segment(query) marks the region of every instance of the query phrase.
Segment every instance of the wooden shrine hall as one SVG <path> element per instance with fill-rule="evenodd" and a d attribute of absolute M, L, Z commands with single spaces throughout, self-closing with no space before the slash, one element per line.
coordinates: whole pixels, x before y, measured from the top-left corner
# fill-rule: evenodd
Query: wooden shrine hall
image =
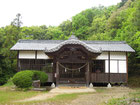
<path fill-rule="evenodd" d="M 73 35 L 67 40 L 20 40 L 10 49 L 13 51 L 17 51 L 17 69 L 18 71 L 25 70 L 38 70 L 46 72 L 48 75 L 48 82 L 56 83 L 56 87 L 62 84 L 68 85 L 66 84 L 84 84 L 88 87 L 90 83 L 127 83 L 128 79 L 128 52 L 135 52 L 126 42 L 120 41 L 88 41 L 80 40 L 76 37 Z"/>

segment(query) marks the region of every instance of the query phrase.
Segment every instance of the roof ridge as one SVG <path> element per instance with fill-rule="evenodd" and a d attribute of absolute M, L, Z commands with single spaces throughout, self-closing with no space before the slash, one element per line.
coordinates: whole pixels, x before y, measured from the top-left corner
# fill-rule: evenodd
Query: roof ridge
<path fill-rule="evenodd" d="M 19 38 L 18 43 L 60 43 L 64 41 L 67 41 L 65 40 L 38 40 L 24 39 L 20 39 Z M 126 44 L 126 42 L 124 41 L 102 41 L 98 40 L 100 41 L 96 40 L 97 41 L 93 40 L 95 41 L 87 40 L 79 40 L 82 41 L 88 44 Z"/>

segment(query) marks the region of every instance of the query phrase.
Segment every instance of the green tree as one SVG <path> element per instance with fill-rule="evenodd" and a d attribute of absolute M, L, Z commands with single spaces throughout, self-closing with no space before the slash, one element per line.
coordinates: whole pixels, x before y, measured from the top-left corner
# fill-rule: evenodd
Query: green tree
<path fill-rule="evenodd" d="M 62 22 L 59 26 L 64 35 L 65 36 L 69 36 L 71 34 L 72 30 L 72 22 L 69 20 Z"/>
<path fill-rule="evenodd" d="M 50 39 L 57 40 L 65 38 L 64 39 L 66 38 L 64 37 L 63 33 L 59 27 L 55 27 L 49 26 L 51 27 L 48 27 L 47 31 L 46 35 L 47 33 L 48 39 Z"/>

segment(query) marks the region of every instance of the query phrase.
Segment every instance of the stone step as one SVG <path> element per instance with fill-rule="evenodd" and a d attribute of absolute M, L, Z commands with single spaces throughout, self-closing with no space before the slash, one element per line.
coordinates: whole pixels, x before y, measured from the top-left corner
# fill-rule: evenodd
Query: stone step
<path fill-rule="evenodd" d="M 86 84 L 59 84 L 58 87 L 86 87 Z"/>

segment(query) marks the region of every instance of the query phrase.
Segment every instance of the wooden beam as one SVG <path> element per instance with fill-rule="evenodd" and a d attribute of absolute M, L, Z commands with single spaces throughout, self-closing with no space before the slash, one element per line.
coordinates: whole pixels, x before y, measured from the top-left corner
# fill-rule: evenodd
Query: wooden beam
<path fill-rule="evenodd" d="M 35 52 L 35 59 L 37 59 L 37 49 Z"/>
<path fill-rule="evenodd" d="M 37 49 L 35 52 L 35 66 L 37 63 Z"/>
<path fill-rule="evenodd" d="M 59 66 L 57 61 L 56 63 L 56 86 L 58 86 L 59 82 Z"/>
<path fill-rule="evenodd" d="M 52 70 L 53 76 L 53 82 L 56 82 L 56 76 L 55 78 L 56 68 L 56 62 L 54 57 L 53 62 L 53 66 Z"/>
<path fill-rule="evenodd" d="M 87 67 L 86 78 L 86 82 L 87 88 L 89 85 L 89 77 L 90 79 L 89 73 L 90 69 L 89 66 L 89 62 L 87 63 Z"/>
<path fill-rule="evenodd" d="M 127 75 L 126 79 L 127 77 L 127 83 L 128 81 L 128 53 L 126 51 L 126 65 Z"/>
<path fill-rule="evenodd" d="M 110 84 L 110 52 L 108 52 L 108 81 Z"/>

